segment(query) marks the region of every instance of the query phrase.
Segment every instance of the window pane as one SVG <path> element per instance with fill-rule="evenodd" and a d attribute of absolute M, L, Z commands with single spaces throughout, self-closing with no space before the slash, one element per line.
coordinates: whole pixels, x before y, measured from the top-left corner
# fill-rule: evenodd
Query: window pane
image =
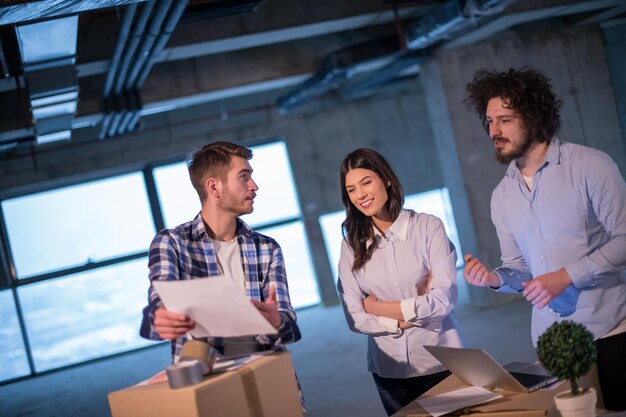
<path fill-rule="evenodd" d="M 318 304 L 320 301 L 320 297 L 317 283 L 310 255 L 308 241 L 305 232 L 303 222 L 299 221 L 284 225 L 260 230 L 261 233 L 269 236 L 275 239 L 281 247 L 284 256 L 291 301 L 294 308 L 298 308 Z"/>
<path fill-rule="evenodd" d="M 457 268 L 463 265 L 462 253 L 459 241 L 453 212 L 447 188 L 443 188 L 422 193 L 406 196 L 404 207 L 408 209 L 412 209 L 418 212 L 423 212 L 437 216 L 444 224 L 448 236 L 455 246 L 457 253 Z M 320 216 L 320 223 L 327 251 L 335 279 L 338 279 L 338 264 L 340 255 L 342 235 L 341 230 L 341 224 L 345 219 L 345 211 L 342 210 Z"/>
<path fill-rule="evenodd" d="M 286 148 L 284 142 L 276 142 L 266 145 L 252 147 L 254 154 L 251 163 L 253 170 L 253 178 L 259 188 L 254 204 L 254 212 L 241 218 L 251 226 L 260 225 L 300 216 L 300 210 L 295 186 L 292 175 Z"/>
<path fill-rule="evenodd" d="M 146 257 L 138 260 L 123 263 L 61 278 L 43 281 L 18 288 L 36 370 L 41 371 L 79 362 L 144 346 L 153 342 L 141 338 L 138 334 L 141 318 L 141 311 L 147 302 L 148 274 Z"/>
<path fill-rule="evenodd" d="M 336 282 L 338 278 L 338 265 L 340 256 L 342 237 L 341 225 L 345 218 L 345 210 L 334 212 L 320 216 L 320 222 L 323 236 L 329 260 L 330 260 L 334 278 Z"/>
<path fill-rule="evenodd" d="M 155 168 L 154 175 L 158 198 L 160 202 L 166 228 L 171 228 L 191 220 L 197 215 L 201 208 L 200 200 L 190 181 L 186 163 L 183 162 Z"/>
<path fill-rule="evenodd" d="M 22 335 L 19 325 L 13 295 L 10 290 L 0 292 L 0 364 L 0 381 L 28 375 L 30 371 L 24 347 Z"/>
<path fill-rule="evenodd" d="M 2 203 L 6 222 L 10 245 L 18 277 L 22 278 L 69 267 L 83 265 L 89 262 L 99 261 L 130 253 L 146 250 L 155 232 L 142 174 L 134 173 L 126 175 L 7 200 Z"/>
<path fill-rule="evenodd" d="M 260 188 L 254 203 L 254 212 L 249 215 L 245 215 L 241 218 L 251 226 L 260 225 L 297 217 L 301 214 L 289 163 L 286 147 L 283 142 L 275 142 L 270 144 L 252 147 L 253 157 L 250 162 L 253 169 L 253 179 Z M 191 184 L 185 162 L 155 168 L 154 173 L 157 191 L 163 212 L 166 227 L 170 228 L 193 219 L 200 210 L 200 203 L 196 192 Z"/>
<path fill-rule="evenodd" d="M 445 227 L 447 235 L 454 245 L 456 249 L 457 257 L 457 267 L 461 267 L 464 263 L 455 220 L 452 207 L 450 202 L 449 193 L 447 188 L 443 188 L 421 193 L 414 194 L 406 197 L 404 207 L 412 209 L 416 211 L 431 214 L 441 219 Z"/>

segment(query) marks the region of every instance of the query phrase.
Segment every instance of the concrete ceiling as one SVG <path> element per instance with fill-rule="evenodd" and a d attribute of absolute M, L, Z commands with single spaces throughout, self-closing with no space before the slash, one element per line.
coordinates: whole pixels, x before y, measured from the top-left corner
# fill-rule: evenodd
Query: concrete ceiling
<path fill-rule="evenodd" d="M 420 64 L 438 48 L 461 47 L 510 32 L 592 24 L 607 24 L 626 17 L 626 3 L 622 0 L 519 0 L 447 1 L 367 0 L 154 0 L 149 1 L 121 0 L 99 1 L 42 0 L 38 1 L 5 1 L 0 8 L 0 128 L 0 159 L 80 142 L 130 136 L 157 115 L 218 101 L 224 118 L 246 111 L 279 110 L 283 113 L 295 111 L 316 100 L 348 100 L 375 93 L 397 80 L 417 76 Z M 23 62 L 28 43 L 20 38 L 20 28 L 44 26 L 68 17 L 76 16 L 74 55 L 62 63 L 76 76 L 61 78 L 37 74 Z M 78 95 L 75 111 L 70 107 L 71 138 L 45 144 L 38 138 L 45 127 L 42 118 L 34 117 L 36 76 L 54 86 L 62 82 L 64 88 L 75 82 Z M 128 74 L 137 62 L 136 76 L 146 75 L 141 83 L 121 83 L 117 93 L 115 87 L 124 59 L 128 58 Z M 60 44 L 41 30 L 39 50 Z M 128 131 L 102 128 L 115 123 L 129 125 Z M 156 12 L 160 5 L 166 9 L 160 19 Z M 145 15 L 143 31 L 141 24 L 142 10 Z M 117 61 L 117 72 L 109 74 Z M 124 20 L 128 30 L 124 36 Z M 130 47 L 135 39 L 136 49 Z"/>

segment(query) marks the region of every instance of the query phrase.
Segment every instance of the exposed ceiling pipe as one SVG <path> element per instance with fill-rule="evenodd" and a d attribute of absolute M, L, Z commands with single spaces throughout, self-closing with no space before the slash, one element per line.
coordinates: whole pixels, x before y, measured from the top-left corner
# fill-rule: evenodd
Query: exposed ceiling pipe
<path fill-rule="evenodd" d="M 127 7 L 120 29 L 117 42 L 107 75 L 103 92 L 103 96 L 107 98 L 109 97 L 118 68 L 119 67 L 120 59 L 127 41 L 130 30 L 137 8 L 137 4 L 133 3 Z M 104 138 L 103 132 L 107 132 L 111 120 L 109 104 L 107 102 L 105 113 L 103 117 L 100 139 Z"/>
<path fill-rule="evenodd" d="M 177 0 L 175 5 L 166 21 L 162 30 L 156 42 L 155 46 L 146 63 L 137 78 L 134 87 L 137 88 L 141 87 L 145 81 L 149 72 L 156 62 L 158 56 L 164 48 L 166 44 L 178 23 L 182 15 L 185 10 L 189 0 Z"/>
<path fill-rule="evenodd" d="M 408 26 L 405 33 L 407 47 L 411 49 L 422 49 L 451 38 L 470 28 L 474 27 L 487 17 L 498 15 L 515 0 L 450 0 L 437 7 L 430 13 L 418 19 Z"/>
<path fill-rule="evenodd" d="M 114 91 L 115 94 L 120 94 L 125 84 L 127 73 L 129 69 L 145 30 L 146 25 L 149 19 L 156 1 L 157 0 L 150 0 L 145 3 L 139 18 L 135 23 L 130 41 L 124 51 L 120 69 L 115 78 Z"/>
<path fill-rule="evenodd" d="M 110 62 L 110 66 L 107 75 L 103 92 L 104 97 L 110 94 L 113 84 L 113 82 L 119 66 L 121 56 L 127 41 L 130 30 L 137 8 L 137 4 L 133 3 L 126 8 L 118 36 L 118 38 L 113 55 Z"/>
<path fill-rule="evenodd" d="M 441 41 L 454 37 L 463 31 L 485 19 L 500 13 L 515 0 L 450 0 L 439 5 L 430 13 L 424 15 L 410 24 L 404 32 L 400 34 L 401 44 L 394 50 L 378 56 L 378 58 L 388 57 L 391 61 L 364 78 L 340 77 L 334 74 L 350 74 L 349 69 L 357 66 L 361 63 L 355 60 L 347 67 L 339 67 L 323 68 L 313 77 L 307 80 L 292 92 L 278 100 L 278 107 L 283 113 L 333 89 L 337 90 L 344 99 L 356 98 L 372 91 L 377 87 L 391 82 L 411 66 L 424 62 L 428 56 L 428 49 Z M 332 82 L 328 81 L 331 76 Z"/>
<path fill-rule="evenodd" d="M 391 62 L 383 67 L 375 71 L 371 74 L 359 80 L 347 84 L 340 89 L 340 95 L 345 99 L 353 99 L 364 95 L 376 88 L 382 85 L 387 84 L 397 77 L 402 72 L 413 66 L 423 64 L 429 57 L 429 52 L 426 50 L 421 50 L 417 51 L 410 51 L 404 52 Z"/>
<path fill-rule="evenodd" d="M 163 0 L 159 1 L 155 12 L 151 18 L 147 31 L 144 35 L 141 43 L 138 49 L 127 77 L 118 81 L 123 81 L 127 106 L 125 106 L 119 125 L 117 125 L 115 130 L 109 129 L 109 136 L 119 135 L 125 133 L 136 109 L 132 106 L 135 101 L 131 98 L 138 94 L 137 89 L 134 93 L 130 91 L 133 87 L 138 73 L 145 61 L 152 52 L 152 48 L 159 33 L 164 20 L 168 13 L 172 4 L 172 0 Z"/>
<path fill-rule="evenodd" d="M 154 15 L 152 16 L 148 30 L 144 37 L 141 45 L 137 52 L 136 58 L 133 63 L 128 76 L 124 82 L 124 88 L 129 89 L 134 87 L 134 83 L 141 68 L 151 53 L 152 48 L 161 29 L 162 24 L 166 17 L 172 3 L 172 0 L 162 0 L 158 2 L 158 7 Z"/>
<path fill-rule="evenodd" d="M 116 78 L 114 89 L 114 97 L 115 111 L 111 123 L 105 136 L 111 137 L 116 135 L 120 125 L 128 111 L 127 106 L 126 94 L 122 94 L 126 82 L 127 76 L 132 64 L 137 56 L 137 50 L 144 35 L 147 23 L 156 4 L 156 0 L 149 0 L 145 5 L 133 31 L 133 36 L 124 54 L 120 71 Z"/>
<path fill-rule="evenodd" d="M 188 4 L 188 0 L 177 0 L 168 17 L 164 25 L 148 58 L 135 81 L 134 87 L 134 91 L 138 91 L 143 85 L 149 73 L 156 62 L 158 56 L 164 48 L 180 19 Z M 143 107 L 139 94 L 136 94 L 137 102 L 132 116 L 126 129 L 128 131 L 133 130 L 139 121 L 141 114 L 141 110 Z"/>
<path fill-rule="evenodd" d="M 146 0 L 38 0 L 1 0 L 2 6 L 0 9 L 0 26 L 9 25 L 22 24 L 31 21 L 40 21 L 46 19 L 58 18 L 71 15 L 75 15 L 89 11 L 98 9 L 121 6 L 132 3 L 142 2 Z"/>
<path fill-rule="evenodd" d="M 118 42 L 118 46 L 121 46 L 122 50 L 117 56 L 116 61 L 111 63 L 107 79 L 111 78 L 111 84 L 106 92 L 108 83 L 105 84 L 104 99 L 105 114 L 103 120 L 99 138 L 102 139 L 110 135 L 111 130 L 115 132 L 122 116 L 122 111 L 123 107 L 121 103 L 120 93 L 124 84 L 124 80 L 132 59 L 141 39 L 142 35 L 156 0 L 150 0 L 144 3 L 138 19 L 134 22 L 132 34 L 130 40 L 123 43 Z M 113 94 L 111 94 L 111 88 L 113 88 Z"/>
<path fill-rule="evenodd" d="M 296 107 L 321 96 L 326 93 L 336 89 L 342 84 L 351 79 L 359 66 L 369 62 L 388 58 L 398 53 L 401 47 L 399 39 L 396 35 L 357 45 L 337 51 L 325 57 L 321 69 L 295 89 L 278 99 L 277 104 L 279 111 L 284 113 Z"/>

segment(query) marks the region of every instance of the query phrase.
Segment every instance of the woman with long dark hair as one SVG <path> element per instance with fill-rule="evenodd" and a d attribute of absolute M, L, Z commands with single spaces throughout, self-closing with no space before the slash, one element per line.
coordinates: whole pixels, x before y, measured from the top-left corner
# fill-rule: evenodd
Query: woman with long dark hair
<path fill-rule="evenodd" d="M 449 375 L 443 366 L 424 349 L 422 345 L 462 346 L 452 311 L 457 299 L 456 272 L 456 251 L 446 235 L 442 221 L 435 216 L 403 209 L 404 197 L 402 187 L 388 162 L 374 150 L 363 148 L 349 153 L 341 163 L 340 176 L 342 198 L 346 211 L 346 218 L 342 225 L 344 236 L 339 264 L 338 288 L 347 321 L 351 330 L 368 335 L 368 369 L 372 374 L 387 415 L 393 414 Z"/>

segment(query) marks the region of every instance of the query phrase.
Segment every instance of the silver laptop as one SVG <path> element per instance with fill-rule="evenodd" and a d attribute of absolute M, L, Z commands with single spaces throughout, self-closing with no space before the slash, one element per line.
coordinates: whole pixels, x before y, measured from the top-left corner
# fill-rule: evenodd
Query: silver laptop
<path fill-rule="evenodd" d="M 529 371 L 519 372 L 509 372 L 486 352 L 479 349 L 432 346 L 425 345 L 424 348 L 429 352 L 462 382 L 468 385 L 495 388 L 518 392 L 531 392 L 554 382 L 558 379 L 550 375 L 539 365 L 525 364 L 518 362 L 513 363 L 517 369 L 525 369 Z M 527 365 L 526 367 L 519 365 Z"/>

